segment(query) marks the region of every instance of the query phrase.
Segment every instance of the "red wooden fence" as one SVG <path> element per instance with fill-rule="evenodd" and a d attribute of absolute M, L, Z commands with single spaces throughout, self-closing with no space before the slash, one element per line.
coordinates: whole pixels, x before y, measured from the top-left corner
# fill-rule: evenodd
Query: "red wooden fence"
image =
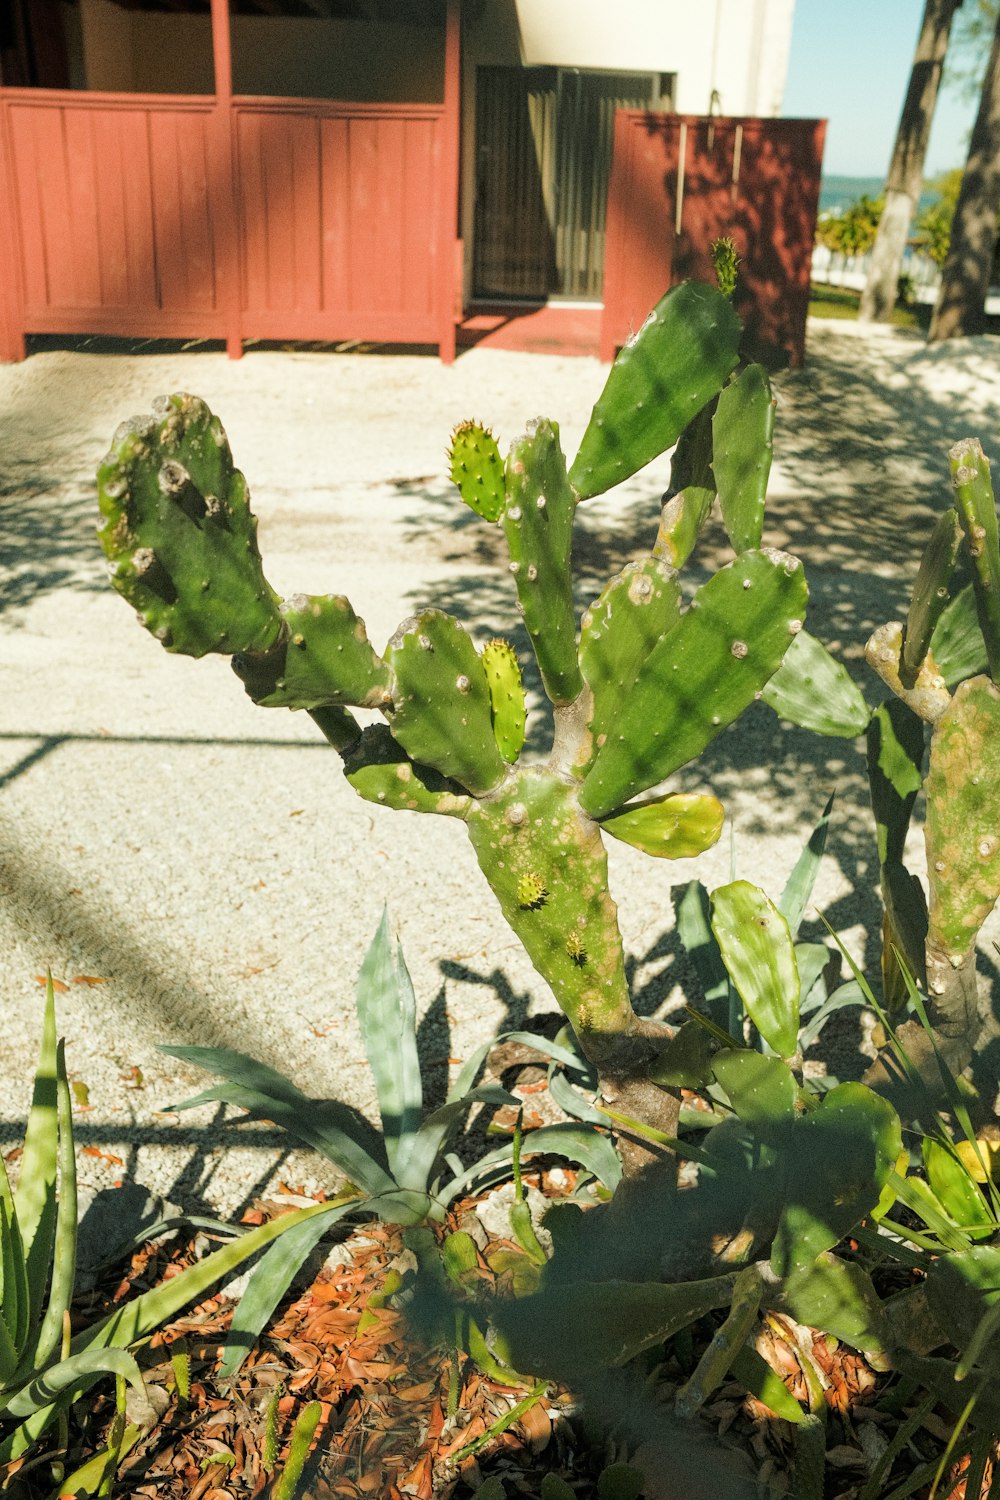
<path fill-rule="evenodd" d="M 0 89 L 0 226 L 0 358 L 23 358 L 25 333 L 49 332 L 223 338 L 237 354 L 243 338 L 366 339 L 438 343 L 445 358 L 454 352 L 454 199 L 448 186 L 451 144 L 443 105 L 331 104 L 321 101 L 234 99 Z"/>
<path fill-rule="evenodd" d="M 710 244 L 725 234 L 734 238 L 740 259 L 736 304 L 747 330 L 747 348 L 764 356 L 784 355 L 794 365 L 803 363 L 811 260 L 818 206 L 825 121 L 681 116 L 622 110 L 616 113 L 613 163 L 609 191 L 601 343 L 601 358 L 610 359 L 669 287 L 688 278 L 712 279 Z"/>

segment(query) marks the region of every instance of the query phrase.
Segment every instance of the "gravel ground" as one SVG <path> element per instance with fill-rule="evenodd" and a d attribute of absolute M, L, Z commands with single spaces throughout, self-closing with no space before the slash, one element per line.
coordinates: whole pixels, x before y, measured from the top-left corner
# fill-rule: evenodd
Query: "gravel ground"
<path fill-rule="evenodd" d="M 513 597 L 492 530 L 464 510 L 445 478 L 444 448 L 451 426 L 468 415 L 490 421 L 504 445 L 537 413 L 556 418 L 571 456 L 606 373 L 595 361 L 474 349 L 449 368 L 421 355 L 250 352 L 238 363 L 211 352 L 118 355 L 52 349 L 0 370 L 0 944 L 0 1044 L 9 1085 L 0 1099 L 0 1146 L 19 1141 L 37 1042 L 44 969 L 61 978 L 60 1018 L 71 1074 L 90 1094 L 77 1116 L 83 1177 L 97 1188 L 131 1175 L 188 1207 L 232 1213 L 276 1174 L 296 1184 L 327 1180 L 315 1158 L 283 1156 L 280 1136 L 265 1129 L 239 1139 L 209 1110 L 177 1117 L 165 1109 L 207 1081 L 156 1052 L 156 1043 L 234 1044 L 287 1071 L 307 1091 L 374 1108 L 353 1011 L 354 978 L 385 903 L 400 934 L 422 1012 L 422 1052 L 438 1086 L 446 1063 L 492 1032 L 554 1007 L 495 908 L 460 823 L 384 811 L 356 798 L 306 716 L 255 708 L 221 659 L 196 663 L 164 654 L 108 586 L 95 535 L 94 470 L 117 423 L 163 391 L 194 390 L 220 414 L 253 490 L 268 577 L 280 592 L 347 592 L 379 647 L 401 619 L 427 603 L 455 611 L 479 639 L 512 630 Z M 974 432 L 992 449 L 1000 415 L 1000 341 L 982 337 L 928 350 L 915 335 L 814 323 L 806 370 L 781 375 L 767 540 L 803 556 L 812 586 L 810 629 L 842 653 L 874 704 L 879 695 L 860 659 L 870 629 L 902 612 L 921 548 L 948 493 L 946 447 Z M 838 812 L 816 903 L 870 962 L 879 916 L 860 747 L 787 729 L 760 704 L 675 782 L 718 792 L 732 817 L 737 871 L 777 895 L 830 788 L 839 786 Z M 730 844 L 726 838 L 698 863 L 654 864 L 619 844 L 610 850 L 612 883 L 641 1008 L 671 1007 L 681 999 L 670 890 L 696 873 L 710 886 L 729 878 Z M 622 564 L 649 548 L 667 468 L 664 460 L 582 511 L 577 556 L 581 604 Z M 714 531 L 699 554 L 712 567 L 725 551 Z M 544 746 L 544 712 L 538 711 L 532 740 Z"/>

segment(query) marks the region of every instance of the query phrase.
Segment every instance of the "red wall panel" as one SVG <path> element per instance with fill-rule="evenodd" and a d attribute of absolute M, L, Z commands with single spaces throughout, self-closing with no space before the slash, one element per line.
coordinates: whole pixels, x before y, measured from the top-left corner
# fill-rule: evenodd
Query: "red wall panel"
<path fill-rule="evenodd" d="M 825 128 L 824 121 L 720 118 L 660 115 L 622 109 L 616 113 L 614 153 L 609 193 L 601 356 L 609 360 L 670 286 L 688 278 L 712 279 L 711 241 L 731 235 L 741 259 L 736 304 L 745 324 L 747 348 L 760 355 L 800 364 L 804 358 L 806 317 Z"/>

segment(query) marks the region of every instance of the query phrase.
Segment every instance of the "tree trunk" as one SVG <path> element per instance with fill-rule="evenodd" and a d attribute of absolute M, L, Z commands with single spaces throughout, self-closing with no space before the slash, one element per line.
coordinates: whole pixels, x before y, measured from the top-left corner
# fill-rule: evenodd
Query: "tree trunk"
<path fill-rule="evenodd" d="M 997 217 L 1000 206 L 1000 24 L 998 20 L 952 227 L 950 247 L 942 272 L 941 285 L 929 334 L 929 343 L 975 333 L 983 327 L 985 302 L 997 239 Z"/>
<path fill-rule="evenodd" d="M 921 195 L 924 163 L 953 16 L 962 0 L 926 0 L 920 33 L 899 124 L 885 191 L 885 206 L 877 232 L 870 268 L 860 303 L 859 316 L 860 321 L 889 322 L 895 305 L 898 280 L 908 232 Z"/>

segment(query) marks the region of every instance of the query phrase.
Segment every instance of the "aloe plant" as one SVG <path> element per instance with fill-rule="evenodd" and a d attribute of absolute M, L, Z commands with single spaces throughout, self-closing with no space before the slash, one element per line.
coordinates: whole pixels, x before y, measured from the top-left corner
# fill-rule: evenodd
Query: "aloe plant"
<path fill-rule="evenodd" d="M 304 1225 L 326 1230 L 353 1205 L 316 1204 L 240 1236 L 169 1281 L 128 1302 L 100 1322 L 69 1337 L 69 1310 L 73 1295 L 76 1259 L 77 1199 L 71 1104 L 62 1041 L 57 1039 L 52 977 L 47 984 L 42 1043 L 16 1189 L 11 1191 L 5 1168 L 0 1160 L 0 1465 L 21 1457 L 59 1414 L 102 1377 L 114 1376 L 129 1383 L 144 1397 L 142 1376 L 130 1349 L 275 1239 Z M 131 1426 L 126 1446 L 136 1439 Z"/>
<path fill-rule="evenodd" d="M 808 593 L 799 561 L 761 544 L 774 408 L 767 375 L 758 365 L 739 368 L 740 325 L 728 298 L 713 287 L 686 282 L 664 297 L 613 366 L 574 460 L 567 466 L 555 422 L 538 418 L 503 456 L 488 429 L 463 422 L 451 438 L 451 473 L 464 501 L 504 535 L 518 603 L 556 728 L 549 755 L 534 763 L 522 761 L 525 709 L 518 662 L 510 646 L 493 641 L 481 653 L 458 620 L 432 607 L 405 621 L 379 655 L 347 599 L 339 596 L 278 598 L 265 579 L 244 478 L 235 468 L 220 421 L 194 396 L 163 397 L 150 417 L 123 424 L 99 473 L 102 542 L 115 586 L 168 651 L 225 654 L 258 704 L 306 709 L 341 756 L 348 781 L 362 797 L 388 807 L 460 818 L 500 908 L 569 1019 L 609 1098 L 666 1128 L 676 1119 L 677 1097 L 648 1083 L 648 1068 L 670 1033 L 634 1013 L 615 907 L 608 890 L 605 835 L 659 857 L 692 856 L 719 836 L 723 808 L 710 794 L 654 790 L 690 763 L 762 693 L 784 717 L 815 720 L 825 732 L 860 733 L 868 710 L 842 670 L 802 629 Z M 675 443 L 670 488 L 650 550 L 612 578 L 578 623 L 571 583 L 572 530 L 577 507 L 626 478 Z M 684 602 L 676 573 L 690 553 L 717 494 L 735 555 Z M 377 710 L 386 721 L 361 730 L 352 707 Z M 646 1160 L 625 1150 L 629 1171 Z"/>

